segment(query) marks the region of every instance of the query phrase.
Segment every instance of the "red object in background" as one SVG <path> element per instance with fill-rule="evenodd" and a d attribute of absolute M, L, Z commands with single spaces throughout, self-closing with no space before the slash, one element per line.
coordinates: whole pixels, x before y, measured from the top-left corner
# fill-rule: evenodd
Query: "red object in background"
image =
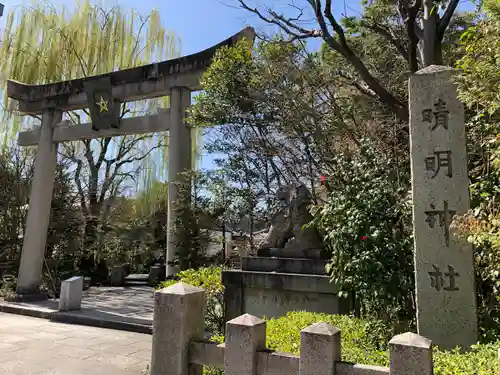
<path fill-rule="evenodd" d="M 361 237 L 362 241 L 366 241 L 367 237 L 368 236 L 363 236 Z"/>
<path fill-rule="evenodd" d="M 322 176 L 324 175 L 320 176 L 320 182 L 323 186 L 324 185 L 327 179 L 326 176 Z"/>

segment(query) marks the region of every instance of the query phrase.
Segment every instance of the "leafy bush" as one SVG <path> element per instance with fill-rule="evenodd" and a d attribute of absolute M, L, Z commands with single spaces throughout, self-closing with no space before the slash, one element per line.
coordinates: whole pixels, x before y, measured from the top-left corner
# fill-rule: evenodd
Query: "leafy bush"
<path fill-rule="evenodd" d="M 222 334 L 224 329 L 224 320 L 223 316 L 224 310 L 223 294 L 224 290 L 222 283 L 222 267 L 210 266 L 212 267 L 204 267 L 197 269 L 189 269 L 178 273 L 179 280 L 168 280 L 161 283 L 156 288 L 161 289 L 173 285 L 180 281 L 198 287 L 202 287 L 205 291 L 205 326 L 208 331 L 214 334 Z"/>
<path fill-rule="evenodd" d="M 303 312 L 290 312 L 287 316 L 275 319 L 270 319 L 267 323 L 267 347 L 274 350 L 296 354 L 300 353 L 300 330 L 311 324 L 322 321 L 330 324 L 341 330 L 342 344 L 342 357 L 343 361 L 370 365 L 389 366 L 389 359 L 388 344 L 391 334 L 391 329 L 382 323 L 377 323 L 379 330 L 373 331 L 374 322 L 346 316 Z M 457 351 L 449 352 L 435 348 L 434 355 L 434 375 L 491 375 L 496 373 L 498 364 L 496 356 L 498 343 L 494 344 L 473 346 L 473 348 L 469 353 L 461 354 Z M 223 371 L 211 368 L 206 368 L 205 375 L 219 375 Z M 215 336 L 214 341 L 221 342 L 225 339 L 221 336 Z"/>
<path fill-rule="evenodd" d="M 379 335 L 371 336 L 371 323 L 363 320 L 343 315 L 332 315 L 316 313 L 302 312 L 290 312 L 284 317 L 277 318 L 268 320 L 267 327 L 267 345 L 270 349 L 292 353 L 299 354 L 300 348 L 300 330 L 308 326 L 317 322 L 326 322 L 342 331 L 342 354 L 345 361 L 370 364 L 385 365 L 388 363 L 387 342 L 386 338 Z M 385 336 L 390 338 L 388 327 Z"/>
<path fill-rule="evenodd" d="M 6 298 L 11 297 L 15 294 L 15 290 L 17 282 L 17 278 L 13 275 L 4 275 L 0 281 L 0 297 Z"/>
<path fill-rule="evenodd" d="M 500 283 L 500 207 L 499 203 L 500 167 L 500 103 L 500 71 L 498 67 L 500 63 L 500 3 L 496 0 L 484 0 L 484 16 L 474 26 L 469 28 L 462 36 L 463 57 L 457 61 L 457 66 L 462 72 L 456 76 L 459 96 L 469 110 L 471 116 L 467 124 L 467 131 L 471 204 L 472 208 L 467 214 L 455 218 L 453 225 L 456 232 L 474 245 L 476 280 L 478 299 L 478 310 L 480 330 L 480 340 L 486 342 L 497 339 L 500 332 L 500 305 L 499 301 Z"/>
<path fill-rule="evenodd" d="M 451 352 L 441 351 L 439 349 L 435 349 L 434 354 L 434 371 L 435 375 L 489 375 L 496 374 L 498 370 L 497 348 L 499 343 L 498 342 L 494 344 L 480 345 L 475 345 L 469 353 L 460 353 L 456 350 Z"/>
<path fill-rule="evenodd" d="M 412 322 L 414 315 L 414 305 L 413 248 L 411 218 L 411 206 L 409 198 L 409 169 L 406 161 L 399 161 L 394 156 L 377 148 L 372 141 L 362 140 L 359 148 L 356 152 L 335 154 L 325 173 L 327 194 L 325 205 L 318 206 L 313 209 L 314 219 L 311 225 L 315 225 L 324 235 L 324 240 L 332 252 L 332 261 L 328 268 L 333 282 L 342 288 L 341 293 L 346 293 L 350 290 L 354 290 L 359 298 L 364 315 L 388 321 Z"/>
<path fill-rule="evenodd" d="M 178 190 L 174 210 L 177 216 L 175 221 L 173 230 L 176 238 L 176 250 L 175 259 L 172 264 L 180 270 L 197 269 L 200 267 L 205 267 L 220 263 L 220 255 L 209 254 L 208 249 L 211 241 L 210 230 L 203 227 L 202 222 L 207 220 L 212 225 L 218 222 L 221 216 L 225 211 L 225 207 L 214 209 L 214 201 L 202 194 L 201 191 L 207 189 L 210 185 L 210 179 L 208 174 L 195 171 L 183 172 L 180 181 L 175 183 Z"/>

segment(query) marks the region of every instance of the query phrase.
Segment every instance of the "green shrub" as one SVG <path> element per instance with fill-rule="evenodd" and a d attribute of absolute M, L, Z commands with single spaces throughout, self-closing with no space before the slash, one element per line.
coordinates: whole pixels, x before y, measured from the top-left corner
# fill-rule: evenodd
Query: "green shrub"
<path fill-rule="evenodd" d="M 434 354 L 434 371 L 435 375 L 493 375 L 497 373 L 498 369 L 497 349 L 500 342 L 494 344 L 480 345 L 475 345 L 469 353 L 458 353 L 458 351 L 447 352 L 435 349 Z"/>
<path fill-rule="evenodd" d="M 277 351 L 293 353 L 298 355 L 300 350 L 300 330 L 311 324 L 322 321 L 330 324 L 341 330 L 342 340 L 342 361 L 389 367 L 389 358 L 388 343 L 392 334 L 390 329 L 382 323 L 368 321 L 347 316 L 302 312 L 291 312 L 285 317 L 267 320 L 267 347 Z M 498 364 L 496 352 L 500 343 L 474 346 L 469 353 L 462 354 L 457 351 L 448 352 L 434 348 L 434 375 L 492 375 L 496 373 Z M 205 375 L 220 375 L 223 371 L 212 368 L 205 368 Z M 220 335 L 212 338 L 215 342 L 223 342 L 224 338 Z M 374 326 L 379 328 L 373 330 Z"/>
<path fill-rule="evenodd" d="M 361 142 L 358 152 L 337 153 L 325 167 L 326 187 L 328 194 L 323 204 L 313 208 L 314 218 L 312 224 L 324 234 L 324 241 L 332 253 L 331 263 L 327 266 L 332 281 L 341 288 L 341 294 L 346 294 L 351 290 L 356 291 L 363 317 L 371 316 L 398 325 L 411 326 L 414 316 L 414 283 L 411 205 L 408 196 L 410 176 L 408 163 L 403 163 L 389 153 L 382 152 L 373 141 L 364 138 Z"/>
<path fill-rule="evenodd" d="M 15 294 L 15 290 L 17 282 L 17 278 L 13 275 L 4 275 L 0 281 L 0 297 L 6 298 L 11 297 Z"/>
<path fill-rule="evenodd" d="M 174 284 L 180 281 L 198 287 L 202 287 L 205 291 L 205 307 L 206 305 L 205 325 L 206 329 L 214 334 L 222 334 L 224 329 L 224 320 L 223 316 L 224 310 L 223 296 L 224 288 L 222 284 L 222 267 L 210 266 L 212 267 L 204 267 L 197 269 L 189 269 L 178 273 L 179 280 L 170 280 L 160 283 L 157 287 L 158 290 Z"/>
<path fill-rule="evenodd" d="M 363 320 L 343 315 L 332 315 L 316 313 L 302 312 L 290 312 L 284 317 L 268 320 L 267 327 L 267 345 L 270 349 L 297 354 L 299 354 L 300 346 L 300 330 L 314 323 L 323 321 L 341 330 L 342 332 L 342 350 L 343 360 L 351 362 L 362 363 L 384 366 L 388 365 L 387 340 L 377 332 L 377 335 L 371 335 L 371 330 L 372 324 Z"/>
<path fill-rule="evenodd" d="M 278 351 L 299 354 L 300 348 L 300 330 L 314 323 L 323 321 L 341 330 L 342 334 L 342 359 L 345 361 L 370 365 L 389 366 L 388 342 L 394 333 L 392 327 L 380 321 L 360 319 L 348 316 L 303 312 L 290 312 L 284 317 L 270 319 L 267 323 L 267 347 Z M 434 363 L 435 375 L 491 375 L 496 373 L 498 365 L 497 352 L 500 342 L 493 344 L 473 346 L 469 353 L 462 354 L 457 351 L 448 352 L 435 348 L 434 355 Z M 222 269 L 218 267 L 206 267 L 196 270 L 192 269 L 179 272 L 180 281 L 195 286 L 204 288 L 206 292 L 206 313 L 205 322 L 207 329 L 214 333 L 212 340 L 219 342 L 224 342 L 223 330 L 224 326 L 223 313 L 223 286 L 221 280 Z M 204 367 L 204 375 L 221 375 L 224 371 L 211 367 Z M 160 289 L 174 284 L 179 281 L 170 280 L 160 284 L 157 288 Z"/>

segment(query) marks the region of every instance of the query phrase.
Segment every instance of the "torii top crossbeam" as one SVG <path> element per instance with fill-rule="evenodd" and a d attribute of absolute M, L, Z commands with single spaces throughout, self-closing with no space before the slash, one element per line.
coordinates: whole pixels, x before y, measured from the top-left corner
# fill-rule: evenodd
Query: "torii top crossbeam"
<path fill-rule="evenodd" d="M 171 87 L 185 87 L 193 91 L 200 90 L 200 78 L 205 69 L 209 66 L 216 51 L 223 46 L 234 46 L 239 40 L 246 38 L 251 44 L 255 38 L 255 31 L 251 26 L 246 28 L 216 45 L 198 53 L 161 62 L 113 72 L 100 75 L 41 85 L 31 85 L 8 79 L 7 86 L 7 96 L 19 102 L 19 110 L 26 114 L 41 114 L 45 108 L 56 108 L 62 111 L 82 109 L 89 106 L 84 87 L 85 83 L 109 77 L 112 88 L 112 97 L 122 102 L 133 101 L 169 95 Z"/>

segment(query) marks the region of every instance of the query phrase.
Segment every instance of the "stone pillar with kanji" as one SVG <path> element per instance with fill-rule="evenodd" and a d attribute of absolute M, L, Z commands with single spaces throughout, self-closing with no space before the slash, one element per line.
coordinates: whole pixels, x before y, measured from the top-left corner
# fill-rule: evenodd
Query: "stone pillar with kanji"
<path fill-rule="evenodd" d="M 419 71 L 410 78 L 409 86 L 410 104 L 410 126 L 414 238 L 417 320 L 418 334 L 431 340 L 436 345 L 445 349 L 450 349 L 460 346 L 464 351 L 477 341 L 476 295 L 474 281 L 473 251 L 471 246 L 466 240 L 455 235 L 450 225 L 455 215 L 463 215 L 470 208 L 465 125 L 463 104 L 458 100 L 456 87 L 453 81 L 454 69 L 442 66 L 430 66 Z"/>

